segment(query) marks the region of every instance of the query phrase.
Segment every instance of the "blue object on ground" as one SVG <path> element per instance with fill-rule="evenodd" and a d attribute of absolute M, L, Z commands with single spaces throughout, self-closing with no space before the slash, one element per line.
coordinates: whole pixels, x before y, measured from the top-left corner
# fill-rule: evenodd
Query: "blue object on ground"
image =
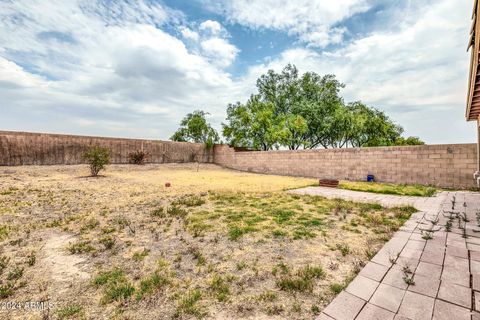
<path fill-rule="evenodd" d="M 374 175 L 367 175 L 367 181 L 370 182 L 374 182 L 375 178 L 374 180 Z"/>

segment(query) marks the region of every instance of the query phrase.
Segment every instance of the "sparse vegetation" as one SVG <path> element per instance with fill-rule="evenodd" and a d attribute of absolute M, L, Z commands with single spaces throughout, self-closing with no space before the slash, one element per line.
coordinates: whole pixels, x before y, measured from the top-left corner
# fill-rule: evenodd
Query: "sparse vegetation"
<path fill-rule="evenodd" d="M 288 291 L 311 292 L 313 289 L 316 279 L 321 279 L 325 277 L 325 273 L 321 267 L 312 267 L 307 265 L 307 266 L 298 270 L 292 274 L 288 269 L 284 269 L 283 275 L 278 279 L 276 283 L 278 287 L 282 290 Z"/>
<path fill-rule="evenodd" d="M 320 313 L 337 292 L 344 288 L 367 259 L 375 255 L 384 242 L 416 211 L 411 207 L 385 208 L 377 204 L 367 204 L 286 193 L 282 190 L 313 184 L 313 180 L 309 179 L 257 175 L 225 170 L 206 164 L 196 173 L 195 164 L 155 165 L 150 164 L 143 166 L 111 165 L 108 176 L 101 179 L 77 179 L 83 175 L 83 166 L 22 167 L 18 169 L 18 180 L 7 177 L 1 190 L 13 190 L 1 198 L 0 211 L 16 219 L 4 219 L 0 228 L 0 298 L 31 299 L 31 293 L 49 294 L 52 299 L 58 299 L 57 292 L 62 292 L 61 303 L 49 317 L 64 319 L 103 318 L 105 314 L 126 319 L 138 317 L 140 308 L 142 317 L 153 318 L 160 312 L 167 318 L 247 318 L 253 314 L 266 318 L 274 317 L 300 319 L 311 318 Z M 172 188 L 163 188 L 166 179 L 172 183 Z M 42 272 L 46 266 L 53 266 L 46 275 Z"/>
<path fill-rule="evenodd" d="M 169 264 L 167 261 L 161 259 L 157 264 L 158 264 L 156 271 L 150 275 L 144 278 L 140 281 L 139 288 L 136 295 L 136 299 L 140 300 L 146 296 L 155 292 L 168 285 L 172 284 L 175 273 L 169 269 Z"/>
<path fill-rule="evenodd" d="M 420 185 L 415 185 L 395 184 L 372 182 L 350 181 L 341 181 L 339 184 L 339 188 L 357 191 L 360 191 L 376 193 L 398 195 L 410 196 L 427 197 L 431 197 L 437 192 L 436 188 Z"/>
<path fill-rule="evenodd" d="M 81 305 L 76 304 L 72 304 L 61 308 L 56 311 L 56 315 L 57 315 L 59 319 L 72 319 L 77 316 L 81 314 L 82 314 L 83 309 Z"/>
<path fill-rule="evenodd" d="M 334 294 L 338 294 L 346 287 L 342 284 L 338 283 L 332 283 L 330 286 L 330 289 Z"/>
<path fill-rule="evenodd" d="M 341 252 L 342 256 L 345 256 L 349 254 L 350 252 L 350 246 L 349 248 L 348 244 L 337 244 L 337 249 Z"/>
<path fill-rule="evenodd" d="M 179 300 L 177 308 L 174 315 L 174 318 L 179 318 L 183 315 L 196 317 L 197 319 L 205 317 L 206 312 L 199 304 L 200 299 L 202 298 L 202 294 L 200 290 L 193 290 L 185 293 L 181 299 Z"/>
<path fill-rule="evenodd" d="M 94 251 L 95 251 L 95 249 L 90 243 L 90 241 L 82 241 L 78 242 L 69 244 L 68 249 L 68 251 L 72 254 L 79 254 L 90 253 Z"/>
<path fill-rule="evenodd" d="M 105 251 L 106 250 L 112 249 L 115 244 L 116 240 L 111 236 L 103 236 L 99 241 L 104 247 Z"/>
<path fill-rule="evenodd" d="M 142 165 L 146 163 L 145 162 L 147 159 L 149 155 L 149 153 L 143 150 L 138 150 L 128 154 L 130 164 Z"/>
<path fill-rule="evenodd" d="M 7 278 L 7 280 L 17 280 L 21 278 L 23 276 L 24 268 L 23 268 L 16 266 L 8 273 Z"/>
<path fill-rule="evenodd" d="M 104 303 L 109 303 L 115 301 L 125 300 L 130 298 L 134 294 L 135 289 L 128 279 L 126 277 L 121 269 L 113 269 L 113 270 L 104 272 L 99 274 L 93 281 L 94 285 L 103 287 L 103 296 L 101 302 Z"/>
<path fill-rule="evenodd" d="M 10 297 L 12 294 L 13 296 L 14 290 L 13 291 L 14 286 L 13 283 L 9 282 L 5 283 L 7 284 L 0 284 L 0 298 L 2 298 L 2 299 Z"/>
<path fill-rule="evenodd" d="M 27 257 L 27 265 L 30 266 L 30 267 L 35 265 L 36 261 L 36 254 L 35 252 L 31 252 Z"/>
<path fill-rule="evenodd" d="M 91 176 L 96 177 L 100 171 L 105 169 L 106 165 L 110 164 L 110 157 L 109 150 L 106 148 L 96 146 L 86 151 L 83 155 L 84 160 L 89 164 Z"/>
<path fill-rule="evenodd" d="M 142 251 L 138 251 L 133 254 L 133 260 L 139 262 L 143 260 L 150 252 L 150 250 L 148 249 L 143 249 Z"/>

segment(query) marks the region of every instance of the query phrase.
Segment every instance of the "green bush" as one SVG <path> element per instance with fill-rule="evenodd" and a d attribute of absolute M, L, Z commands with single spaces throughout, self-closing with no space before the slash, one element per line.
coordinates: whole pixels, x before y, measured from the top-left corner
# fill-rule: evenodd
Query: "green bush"
<path fill-rule="evenodd" d="M 147 159 L 149 155 L 150 154 L 142 150 L 138 150 L 128 154 L 129 160 L 130 163 L 133 164 L 139 165 L 143 165 Z"/>
<path fill-rule="evenodd" d="M 83 159 L 89 164 L 90 168 L 91 176 L 98 176 L 100 171 L 105 169 L 106 165 L 110 164 L 110 159 L 109 150 L 106 148 L 96 146 L 86 151 L 83 155 Z"/>

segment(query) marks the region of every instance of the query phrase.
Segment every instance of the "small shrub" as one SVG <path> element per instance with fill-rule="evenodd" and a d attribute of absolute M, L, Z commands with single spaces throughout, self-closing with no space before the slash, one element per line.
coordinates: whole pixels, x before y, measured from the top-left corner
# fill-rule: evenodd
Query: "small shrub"
<path fill-rule="evenodd" d="M 138 262 L 142 261 L 146 258 L 145 257 L 149 255 L 150 251 L 149 249 L 144 249 L 143 251 L 135 252 L 133 256 L 133 260 L 134 260 Z"/>
<path fill-rule="evenodd" d="M 342 256 L 345 256 L 349 254 L 350 252 L 350 247 L 346 244 L 337 244 L 337 249 L 341 252 Z"/>
<path fill-rule="evenodd" d="M 151 212 L 151 216 L 156 217 L 162 218 L 165 217 L 165 209 L 162 207 L 155 209 Z"/>
<path fill-rule="evenodd" d="M 8 274 L 7 276 L 7 280 L 16 280 L 20 279 L 23 275 L 23 273 L 24 269 L 17 266 L 11 270 Z"/>
<path fill-rule="evenodd" d="M 206 261 L 206 259 L 201 252 L 197 247 L 192 247 L 190 248 L 189 249 L 189 253 L 193 255 L 193 257 L 197 262 L 197 264 L 198 266 L 205 265 Z"/>
<path fill-rule="evenodd" d="M 289 234 L 285 231 L 276 229 L 272 231 L 272 235 L 277 238 L 280 237 L 285 237 Z"/>
<path fill-rule="evenodd" d="M 94 218 L 90 218 L 81 228 L 81 231 L 92 230 L 94 229 L 100 224 L 98 220 Z"/>
<path fill-rule="evenodd" d="M 2 274 L 4 270 L 5 270 L 9 263 L 10 259 L 11 258 L 4 256 L 0 256 L 0 274 Z"/>
<path fill-rule="evenodd" d="M 272 270 L 272 274 L 275 276 L 280 273 L 283 274 L 288 274 L 289 272 L 289 268 L 285 263 L 281 262 L 274 266 Z"/>
<path fill-rule="evenodd" d="M 206 313 L 198 304 L 202 297 L 200 290 L 193 290 L 185 293 L 182 298 L 178 303 L 177 309 L 174 315 L 174 318 L 179 318 L 183 315 L 189 315 L 193 316 L 197 318 L 202 318 L 206 316 Z"/>
<path fill-rule="evenodd" d="M 173 217 L 180 218 L 185 218 L 188 214 L 188 212 L 180 207 L 176 205 L 172 205 L 167 208 L 167 214 Z"/>
<path fill-rule="evenodd" d="M 13 283 L 6 283 L 8 284 L 0 285 L 0 298 L 2 299 L 12 296 L 14 292 L 14 287 Z"/>
<path fill-rule="evenodd" d="M 210 283 L 209 288 L 215 295 L 218 301 L 221 302 L 226 301 L 230 293 L 230 289 L 228 284 L 226 280 L 217 274 L 215 274 L 212 279 Z"/>
<path fill-rule="evenodd" d="M 103 296 L 102 302 L 107 303 L 114 302 L 112 301 L 117 301 L 126 300 L 132 296 L 135 290 L 135 289 L 129 282 L 125 282 L 123 283 L 113 284 L 107 287 L 104 293 L 104 298 Z"/>
<path fill-rule="evenodd" d="M 80 315 L 78 314 L 82 313 L 82 308 L 80 305 L 74 304 L 73 305 L 69 305 L 59 309 L 56 311 L 56 315 L 57 315 L 59 319 L 70 319 L 75 316 Z"/>
<path fill-rule="evenodd" d="M 171 281 L 169 277 L 158 272 L 153 273 L 153 274 L 146 278 L 141 280 L 140 283 L 139 289 L 136 295 L 136 300 L 140 300 L 147 294 L 148 294 L 152 293 L 166 285 L 170 283 L 171 283 Z"/>
<path fill-rule="evenodd" d="M 276 283 L 278 287 L 282 290 L 287 291 L 310 292 L 312 291 L 315 283 L 315 279 L 320 279 L 325 277 L 325 273 L 321 267 L 315 267 L 307 266 L 298 270 L 295 275 L 287 274 L 278 279 Z"/>
<path fill-rule="evenodd" d="M 205 200 L 199 196 L 195 195 L 191 195 L 189 196 L 185 196 L 178 199 L 172 202 L 172 205 L 178 205 L 176 206 L 183 205 L 189 207 L 194 207 L 203 205 L 205 202 Z"/>
<path fill-rule="evenodd" d="M 36 261 L 36 254 L 35 252 L 31 252 L 27 257 L 27 263 L 30 267 L 31 266 L 35 265 Z"/>
<path fill-rule="evenodd" d="M 270 290 L 267 290 L 258 296 L 258 300 L 264 302 L 272 302 L 278 299 L 278 295 L 277 293 Z"/>
<path fill-rule="evenodd" d="M 5 239 L 8 238 L 8 237 L 10 233 L 10 227 L 6 225 L 2 225 L 1 227 L 0 225 L 0 241 Z"/>
<path fill-rule="evenodd" d="M 143 165 L 147 159 L 149 155 L 149 153 L 142 150 L 138 150 L 128 154 L 130 164 Z"/>
<path fill-rule="evenodd" d="M 79 242 L 70 244 L 68 247 L 68 251 L 72 254 L 78 254 L 89 253 L 95 251 L 95 248 L 91 245 L 89 241 L 81 241 Z"/>
<path fill-rule="evenodd" d="M 290 210 L 275 209 L 273 213 L 274 219 L 275 222 L 280 225 L 287 223 L 291 218 L 291 217 L 295 215 L 295 212 Z"/>
<path fill-rule="evenodd" d="M 313 290 L 313 284 L 310 280 L 292 276 L 288 276 L 290 277 L 284 277 L 280 279 L 276 282 L 277 286 L 282 290 L 287 291 L 309 292 Z"/>
<path fill-rule="evenodd" d="M 284 307 L 281 305 L 270 305 L 269 307 L 268 305 L 265 311 L 266 311 L 267 315 L 271 316 L 278 315 L 282 314 L 284 311 Z"/>
<path fill-rule="evenodd" d="M 248 234 L 246 233 L 257 231 L 256 227 L 248 226 L 230 225 L 229 227 L 228 234 L 228 238 L 233 241 L 235 241 L 237 240 L 245 234 Z"/>
<path fill-rule="evenodd" d="M 116 242 L 116 241 L 113 237 L 109 236 L 104 236 L 98 241 L 104 246 L 105 250 L 107 250 L 112 249 Z"/>
<path fill-rule="evenodd" d="M 247 265 L 245 261 L 240 261 L 236 263 L 236 269 L 239 271 L 244 269 L 244 267 L 245 269 Z"/>
<path fill-rule="evenodd" d="M 450 220 L 448 220 L 445 225 L 445 231 L 447 232 L 451 232 L 452 228 L 452 221 Z"/>
<path fill-rule="evenodd" d="M 421 231 L 422 239 L 426 240 L 430 240 L 433 239 L 433 231 L 429 230 L 423 230 Z"/>
<path fill-rule="evenodd" d="M 91 176 L 98 176 L 99 172 L 105 169 L 106 165 L 110 164 L 110 157 L 108 149 L 96 146 L 86 151 L 83 155 L 83 159 L 89 164 L 90 168 Z"/>
<path fill-rule="evenodd" d="M 104 285 L 110 282 L 116 282 L 122 280 L 124 277 L 123 271 L 117 268 L 110 271 L 102 272 L 95 277 L 92 282 L 94 285 L 99 286 Z"/>
<path fill-rule="evenodd" d="M 315 267 L 309 266 L 307 266 L 297 271 L 297 275 L 300 276 L 305 279 L 320 279 L 324 278 L 326 274 L 325 273 L 322 267 L 319 266 Z"/>
<path fill-rule="evenodd" d="M 336 283 L 334 283 L 330 285 L 330 289 L 334 294 L 338 294 L 343 290 L 345 286 L 342 284 Z"/>
<path fill-rule="evenodd" d="M 295 240 L 304 239 L 315 238 L 317 234 L 309 230 L 304 227 L 298 227 L 300 228 L 296 228 L 293 232 L 293 239 Z"/>
<path fill-rule="evenodd" d="M 93 279 L 93 284 L 97 286 L 104 286 L 104 294 L 102 298 L 102 303 L 108 303 L 116 301 L 126 300 L 132 296 L 135 291 L 135 289 L 131 283 L 127 279 L 121 269 L 116 268 L 110 271 L 100 273 L 98 276 Z"/>
<path fill-rule="evenodd" d="M 103 234 L 109 234 L 114 232 L 117 230 L 113 227 L 109 226 L 102 228 L 102 230 L 101 230 Z"/>

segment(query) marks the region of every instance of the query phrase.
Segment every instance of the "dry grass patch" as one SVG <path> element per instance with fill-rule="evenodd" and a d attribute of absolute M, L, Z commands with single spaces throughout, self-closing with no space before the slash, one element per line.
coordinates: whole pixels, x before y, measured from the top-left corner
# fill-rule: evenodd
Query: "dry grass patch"
<path fill-rule="evenodd" d="M 198 173 L 195 165 L 148 165 L 144 166 L 111 166 L 103 178 L 81 178 L 89 168 L 82 166 L 20 167 L 13 173 L 0 173 L 0 226 L 0 253 L 0 298 L 14 300 L 49 300 L 56 306 L 49 314 L 59 318 L 166 319 L 209 318 L 272 318 L 298 319 L 313 318 L 348 283 L 361 267 L 403 223 L 415 209 L 407 208 L 387 209 L 375 204 L 362 204 L 339 200 L 289 194 L 281 190 L 311 185 L 313 180 L 233 172 L 210 165 L 202 165 Z M 59 265 L 76 267 L 68 277 L 60 277 L 51 271 Z M 14 311 L 9 315 L 13 318 L 24 319 L 26 311 Z M 171 182 L 172 188 L 164 188 L 165 181 Z"/>
<path fill-rule="evenodd" d="M 342 181 L 338 184 L 340 188 L 349 190 L 360 191 L 375 193 L 408 196 L 430 197 L 435 195 L 438 190 L 433 187 L 421 185 L 394 184 L 386 183 L 373 182 L 357 181 Z"/>

